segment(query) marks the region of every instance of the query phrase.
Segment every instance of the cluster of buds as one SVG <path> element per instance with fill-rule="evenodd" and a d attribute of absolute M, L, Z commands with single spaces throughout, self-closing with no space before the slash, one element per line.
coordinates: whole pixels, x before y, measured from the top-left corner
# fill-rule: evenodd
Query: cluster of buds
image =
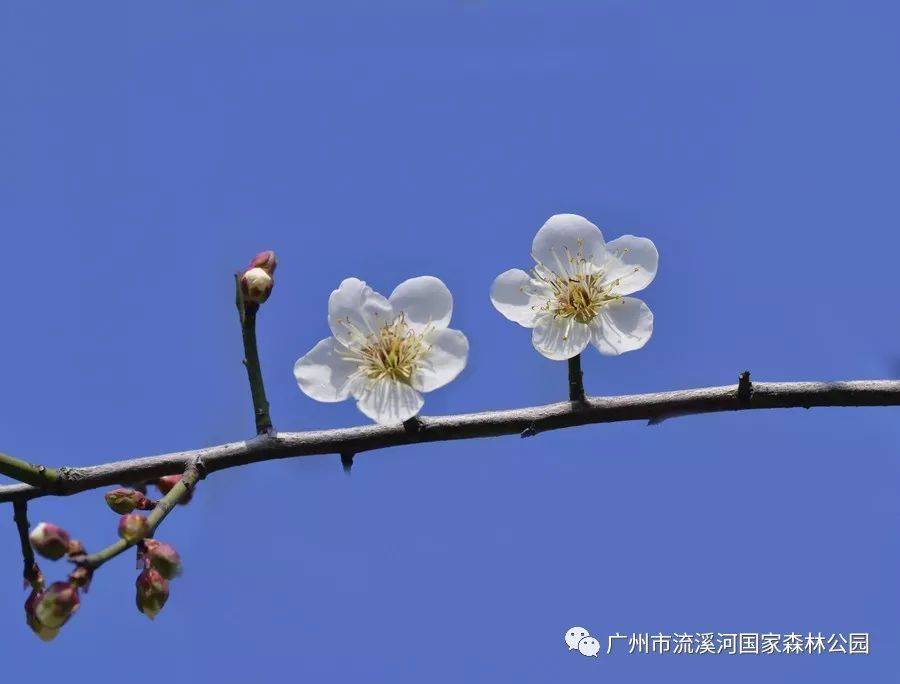
<path fill-rule="evenodd" d="M 134 489 L 120 487 L 109 492 L 105 496 L 105 500 L 108 506 L 115 512 L 124 515 L 131 513 L 136 510 L 150 510 L 155 506 L 155 502 L 151 500 L 143 493 Z"/>
<path fill-rule="evenodd" d="M 142 569 L 136 581 L 136 604 L 139 611 L 152 619 L 161 611 L 169 597 L 169 581 L 181 573 L 181 558 L 171 545 L 149 538 L 152 533 L 147 517 L 135 512 L 151 510 L 158 504 L 136 489 L 120 487 L 107 493 L 105 499 L 108 506 L 115 512 L 122 514 L 118 526 L 118 536 L 127 542 L 137 544 L 139 565 Z M 180 474 L 161 477 L 154 483 L 164 497 L 183 479 Z M 74 586 L 86 588 L 91 578 L 91 572 L 86 566 L 79 566 L 70 576 L 70 581 Z M 185 504 L 191 499 L 191 492 L 187 491 L 179 503 Z M 272 257 L 272 269 L 274 269 L 274 255 Z"/>
<path fill-rule="evenodd" d="M 274 272 L 278 263 L 273 251 L 265 251 L 256 255 L 242 274 L 240 280 L 241 291 L 245 301 L 260 304 L 266 301 L 271 293 L 274 283 Z"/>
<path fill-rule="evenodd" d="M 58 560 L 68 553 L 76 554 L 82 547 L 79 542 L 72 540 L 65 530 L 51 523 L 41 522 L 29 533 L 29 539 L 34 550 L 40 555 L 51 560 Z"/>
<path fill-rule="evenodd" d="M 62 627 L 79 608 L 80 602 L 77 586 L 70 582 L 57 582 L 41 591 L 33 590 L 25 604 L 26 621 L 29 627 L 44 641 L 50 641 L 54 639 Z"/>
<path fill-rule="evenodd" d="M 173 579 L 179 575 L 182 569 L 180 556 L 171 545 L 152 539 L 146 539 L 140 544 L 138 559 L 144 566 L 136 582 L 136 603 L 138 610 L 152 620 L 162 609 L 169 597 L 169 580 Z"/>
<path fill-rule="evenodd" d="M 92 572 L 89 568 L 78 566 L 70 573 L 68 582 L 56 582 L 45 588 L 43 575 L 35 562 L 26 572 L 26 586 L 30 585 L 31 592 L 25 604 L 26 621 L 30 628 L 44 641 L 49 641 L 55 638 L 61 628 L 80 606 L 79 589 L 87 590 Z M 65 530 L 51 523 L 41 522 L 33 528 L 29 534 L 29 541 L 36 552 L 47 559 L 58 560 L 66 555 L 75 563 L 86 555 L 84 547 L 78 540 L 72 539 Z"/>

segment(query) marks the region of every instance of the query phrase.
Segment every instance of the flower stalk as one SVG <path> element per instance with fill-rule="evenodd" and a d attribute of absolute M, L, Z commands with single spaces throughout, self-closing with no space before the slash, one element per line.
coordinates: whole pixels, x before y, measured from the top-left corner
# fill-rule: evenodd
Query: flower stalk
<path fill-rule="evenodd" d="M 580 354 L 571 357 L 568 362 L 569 399 L 573 402 L 583 403 L 585 400 L 585 392 L 583 384 L 583 373 L 581 367 Z"/>

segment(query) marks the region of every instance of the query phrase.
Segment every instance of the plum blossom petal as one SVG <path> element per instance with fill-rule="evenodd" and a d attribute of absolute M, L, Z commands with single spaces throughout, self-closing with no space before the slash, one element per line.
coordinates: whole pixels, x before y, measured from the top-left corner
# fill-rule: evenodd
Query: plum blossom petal
<path fill-rule="evenodd" d="M 432 276 L 421 276 L 404 281 L 395 288 L 389 299 L 395 314 L 403 313 L 407 324 L 413 331 L 419 331 L 430 325 L 438 329 L 447 327 L 451 318 L 453 303 L 452 294 L 442 281 Z"/>
<path fill-rule="evenodd" d="M 324 402 L 335 402 L 347 399 L 350 394 L 348 384 L 350 377 L 358 371 L 359 363 L 347 358 L 348 350 L 332 336 L 320 341 L 304 356 L 297 360 L 294 366 L 294 376 L 302 391 L 312 398 Z"/>
<path fill-rule="evenodd" d="M 615 355 L 642 348 L 652 335 L 654 318 L 652 312 L 642 300 L 630 297 L 624 297 L 609 303 L 602 308 L 597 317 L 590 323 L 591 342 L 596 349 L 605 355 Z"/>
<path fill-rule="evenodd" d="M 376 292 L 364 282 L 356 278 L 347 278 L 340 284 L 339 288 L 331 293 L 328 303 L 328 322 L 334 337 L 347 347 L 358 347 L 364 344 L 366 337 L 377 332 L 382 326 L 390 323 L 394 317 L 394 312 L 389 300 Z"/>
<path fill-rule="evenodd" d="M 580 253 L 588 264 L 598 266 L 606 260 L 606 249 L 602 233 L 598 227 L 583 217 L 573 214 L 559 214 L 553 216 L 540 228 L 533 241 L 532 248 L 532 256 L 537 262 L 558 275 L 565 277 L 571 272 L 570 258 Z"/>
<path fill-rule="evenodd" d="M 491 288 L 491 300 L 496 309 L 507 318 L 527 328 L 533 328 L 540 311 L 553 296 L 552 289 L 543 282 L 535 280 L 527 273 L 520 269 L 511 269 L 497 276 Z"/>
<path fill-rule="evenodd" d="M 535 348 L 545 357 L 554 360 L 565 360 L 573 357 L 581 353 L 591 339 L 591 334 L 588 325 L 579 322 L 571 318 L 558 317 L 548 313 L 544 313 L 538 317 L 532 333 L 532 341 Z"/>
<path fill-rule="evenodd" d="M 427 392 L 440 388 L 455 379 L 466 366 L 469 346 L 466 336 L 458 330 L 446 328 L 428 332 L 425 336 L 425 341 L 430 347 L 418 364 L 411 378 L 411 386 L 417 390 Z"/>
<path fill-rule="evenodd" d="M 385 378 L 377 381 L 364 379 L 351 381 L 351 392 L 357 400 L 357 406 L 361 412 L 371 419 L 381 424 L 392 424 L 401 423 L 415 416 L 425 403 L 421 394 L 409 384 L 390 378 Z"/>
<path fill-rule="evenodd" d="M 647 238 L 624 235 L 606 244 L 607 257 L 601 268 L 603 275 L 603 284 L 608 285 L 611 292 L 618 295 L 632 294 L 647 287 L 656 276 L 658 264 L 658 252 L 653 242 Z"/>

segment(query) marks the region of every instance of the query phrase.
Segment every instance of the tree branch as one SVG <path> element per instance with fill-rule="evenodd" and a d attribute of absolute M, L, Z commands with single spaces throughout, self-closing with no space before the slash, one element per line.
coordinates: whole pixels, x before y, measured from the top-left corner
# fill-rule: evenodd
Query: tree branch
<path fill-rule="evenodd" d="M 436 417 L 424 417 L 419 420 L 419 430 L 409 430 L 403 425 L 390 426 L 372 425 L 350 428 L 257 436 L 251 440 L 187 451 L 65 470 L 67 475 L 52 491 L 26 485 L 0 486 L 0 502 L 21 501 L 53 494 L 68 495 L 105 486 L 142 482 L 182 471 L 195 459 L 201 459 L 209 472 L 275 459 L 322 454 L 349 454 L 407 444 L 518 434 L 528 436 L 551 430 L 596 423 L 638 420 L 648 420 L 653 423 L 678 416 L 741 410 L 838 406 L 900 406 L 900 381 L 873 380 L 869 381 L 823 382 L 753 383 L 749 396 L 735 385 L 612 397 L 589 397 L 582 403 L 563 402 L 528 408 Z"/>
<path fill-rule="evenodd" d="M 171 511 L 195 486 L 205 473 L 204 465 L 200 459 L 194 459 L 186 468 L 182 477 L 158 503 L 151 513 L 147 517 L 147 521 L 150 531 L 148 537 L 152 537 L 156 529 Z M 141 540 L 128 541 L 124 539 L 120 539 L 99 552 L 77 559 L 71 559 L 78 565 L 95 570 L 108 561 L 140 542 Z"/>
<path fill-rule="evenodd" d="M 60 471 L 40 465 L 32 464 L 5 454 L 0 453 L 0 474 L 4 475 L 30 485 L 38 487 L 51 488 L 60 480 Z"/>

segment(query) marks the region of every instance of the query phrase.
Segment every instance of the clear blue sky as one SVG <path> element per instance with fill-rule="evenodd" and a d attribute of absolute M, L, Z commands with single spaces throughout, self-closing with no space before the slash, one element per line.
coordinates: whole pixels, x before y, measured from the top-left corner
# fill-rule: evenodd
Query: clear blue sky
<path fill-rule="evenodd" d="M 291 372 L 294 361 L 327 333 L 326 296 L 347 276 L 359 276 L 384 293 L 411 275 L 442 277 L 456 296 L 453 322 L 471 341 L 470 365 L 454 383 L 426 397 L 426 415 L 543 404 L 566 397 L 566 365 L 539 357 L 525 332 L 496 313 L 487 294 L 496 274 L 526 265 L 533 232 L 554 212 L 583 213 L 613 238 L 624 233 L 649 236 L 660 249 L 660 275 L 642 295 L 656 315 L 655 334 L 645 349 L 616 358 L 584 355 L 587 392 L 616 394 L 731 383 L 745 367 L 759 380 L 882 378 L 898 375 L 898 57 L 895 3 L 815 2 L 438 0 L 431 2 L 301 2 L 3 3 L 0 7 L 0 219 L 6 292 L 1 345 L 0 449 L 39 462 L 80 465 L 243 439 L 254 431 L 230 276 L 260 249 L 278 250 L 277 289 L 260 317 L 261 354 L 276 426 L 289 431 L 364 423 L 353 404 L 316 404 L 298 391 Z M 798 410 L 680 418 L 652 428 L 636 423 L 589 427 L 538 436 L 415 446 L 361 455 L 349 479 L 334 456 L 270 463 L 210 476 L 189 507 L 169 517 L 158 536 L 180 548 L 187 569 L 155 624 L 135 611 L 132 559 L 122 557 L 99 572 L 79 613 L 51 645 L 40 643 L 24 625 L 18 547 L 9 505 L 0 510 L 0 656 L 5 681 L 165 676 L 167 682 L 210 681 L 499 681 L 894 682 L 900 662 L 900 469 L 895 408 Z M 562 632 L 577 623 L 597 634 L 644 632 L 871 632 L 870 657 L 580 656 L 565 651 Z M 32 504 L 31 519 L 58 521 L 94 550 L 114 538 L 115 520 L 98 492 Z M 52 579 L 65 570 L 46 562 Z"/>

